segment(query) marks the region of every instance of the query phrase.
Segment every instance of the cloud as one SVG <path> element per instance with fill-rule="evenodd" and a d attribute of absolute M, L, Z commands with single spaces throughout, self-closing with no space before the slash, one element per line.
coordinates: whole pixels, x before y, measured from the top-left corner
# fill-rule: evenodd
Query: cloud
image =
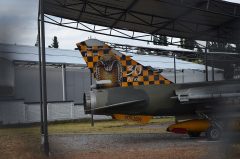
<path fill-rule="evenodd" d="M 1 23 L 0 24 L 0 43 L 12 43 L 30 45 L 34 45 L 36 41 L 37 35 L 37 20 L 38 4 L 38 0 L 1 0 L 0 5 L 0 19 Z M 67 49 L 74 49 L 76 43 L 87 39 L 90 37 L 99 39 L 105 41 L 119 42 L 120 43 L 132 42 L 132 40 L 116 38 L 108 36 L 81 31 L 62 27 L 49 24 L 45 23 L 45 28 L 46 46 L 50 45 L 54 36 L 58 37 L 60 48 Z M 135 43 L 140 43 L 142 42 L 135 41 Z"/>
<path fill-rule="evenodd" d="M 0 27 L 0 42 L 3 43 L 18 43 L 27 44 L 31 42 L 29 41 L 36 37 L 37 27 L 37 0 L 20 0 L 22 1 L 16 0 L 2 0 L 0 3 L 0 22 L 1 20 Z"/>

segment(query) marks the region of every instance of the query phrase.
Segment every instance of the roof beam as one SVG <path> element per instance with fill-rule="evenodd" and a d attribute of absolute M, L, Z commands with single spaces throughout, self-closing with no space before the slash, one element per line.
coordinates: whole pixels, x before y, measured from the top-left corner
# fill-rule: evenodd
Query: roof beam
<path fill-rule="evenodd" d="M 160 31 L 161 30 L 165 28 L 171 24 L 175 23 L 176 21 L 185 16 L 189 14 L 195 10 L 196 9 L 191 8 L 189 9 L 185 12 L 175 18 L 171 20 L 161 27 L 157 29 L 150 33 L 153 35 Z M 208 4 L 208 1 L 201 1 L 199 2 L 193 7 L 197 8 L 205 4 L 209 5 Z"/>
<path fill-rule="evenodd" d="M 125 14 L 125 10 L 123 9 L 112 6 L 107 6 L 100 4 L 89 1 L 87 3 L 89 7 L 90 7 L 98 12 L 99 14 L 92 13 L 90 12 L 84 11 L 84 13 L 90 14 L 98 16 L 103 16 L 103 17 L 112 19 L 116 21 L 117 21 L 118 18 L 114 18 L 109 15 L 108 15 L 104 13 L 100 13 L 100 11 L 96 9 L 96 8 L 92 6 L 95 5 L 93 6 L 98 6 L 104 8 L 105 8 L 105 10 L 108 8 L 119 11 L 118 15 L 119 14 L 120 14 L 124 12 Z M 166 23 L 170 20 L 172 20 L 175 18 L 166 17 L 159 15 L 155 15 L 146 13 L 142 13 L 137 11 L 130 10 L 129 9 L 128 14 L 133 15 L 140 17 L 142 16 L 142 15 L 151 17 L 156 18 L 165 19 L 166 21 L 167 22 L 163 22 Z M 189 20 L 181 20 L 181 21 L 189 23 L 201 25 L 212 26 L 212 25 L 206 23 L 192 22 Z M 149 26 L 155 27 L 156 28 L 160 28 L 155 26 L 158 24 L 151 24 L 153 25 L 146 24 Z M 79 10 L 69 7 L 65 7 L 71 10 L 78 11 L 79 11 Z M 120 18 L 119 22 L 121 20 Z M 192 7 L 191 9 L 193 9 Z M 125 22 L 127 22 L 126 20 Z"/>
<path fill-rule="evenodd" d="M 149 35 L 148 40 L 152 41 L 152 33 L 168 36 L 183 38 L 193 38 L 197 40 L 220 41 L 228 41 L 236 44 L 240 39 L 238 36 L 239 31 L 238 27 L 240 24 L 240 5 L 217 0 L 151 0 L 147 1 L 139 0 L 116 0 L 112 1 L 102 0 L 96 1 L 92 0 L 54 0 L 52 1 L 44 0 L 46 3 L 45 14 L 50 16 L 64 18 L 72 20 L 76 22 L 77 28 L 80 20 L 83 24 L 87 23 L 102 27 L 91 29 L 92 27 L 80 26 L 79 30 L 84 30 L 101 34 L 116 36 L 146 41 L 145 35 L 139 34 L 137 33 L 145 33 Z M 57 24 L 54 17 L 50 22 L 59 25 L 64 25 L 69 28 L 73 22 L 68 22 L 64 24 L 61 22 Z M 126 30 L 126 34 L 134 34 L 131 36 L 127 36 L 123 30 Z M 156 6 L 153 13 L 151 6 Z M 173 13 L 169 15 L 169 11 L 173 11 Z M 120 36 L 118 31 L 122 32 Z M 217 14 L 217 18 L 213 16 Z M 119 24 L 127 24 L 123 26 Z M 62 9 L 65 12 L 61 12 Z M 66 1 L 67 4 L 63 3 Z"/>
<path fill-rule="evenodd" d="M 118 18 L 118 19 L 116 19 L 113 23 L 110 28 L 113 28 L 119 21 L 120 20 L 121 20 L 122 17 L 127 14 L 138 1 L 139 0 L 133 0 L 131 4 L 126 8 L 125 12 L 121 14 Z"/>
<path fill-rule="evenodd" d="M 88 0 L 84 0 L 82 8 L 78 17 L 78 21 L 80 21 L 82 15 L 85 10 L 87 3 Z"/>
<path fill-rule="evenodd" d="M 212 31 L 220 30 L 221 28 L 227 26 L 227 25 L 231 26 L 231 24 L 240 19 L 238 18 L 233 18 L 229 20 L 225 22 L 224 22 L 221 24 L 215 27 L 212 27 L 209 29 L 199 32 L 192 37 L 194 39 L 195 39 L 202 36 L 203 35 L 204 35 Z"/>

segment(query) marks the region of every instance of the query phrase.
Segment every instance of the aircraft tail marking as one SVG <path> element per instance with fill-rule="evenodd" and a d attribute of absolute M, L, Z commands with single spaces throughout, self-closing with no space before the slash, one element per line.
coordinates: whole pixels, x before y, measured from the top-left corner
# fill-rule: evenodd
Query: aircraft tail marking
<path fill-rule="evenodd" d="M 119 86 L 123 87 L 143 85 L 156 85 L 163 84 L 167 85 L 172 83 L 171 81 L 165 78 L 159 73 L 146 66 L 144 66 L 134 60 L 129 56 L 123 54 L 113 49 L 106 44 L 98 40 L 94 39 L 91 39 L 86 41 L 79 43 L 77 45 L 86 63 L 88 68 L 90 69 L 94 76 L 97 81 L 104 80 L 111 80 L 112 84 L 105 84 L 104 87 L 114 87 Z"/>

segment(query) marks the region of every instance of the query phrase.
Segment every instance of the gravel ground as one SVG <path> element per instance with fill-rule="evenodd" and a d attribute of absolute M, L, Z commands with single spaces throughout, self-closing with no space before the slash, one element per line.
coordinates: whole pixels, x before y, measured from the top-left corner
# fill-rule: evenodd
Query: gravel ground
<path fill-rule="evenodd" d="M 51 148 L 52 155 L 56 157 L 61 156 L 61 158 L 81 158 L 147 158 L 175 158 L 179 159 L 184 158 L 200 158 L 198 159 L 207 158 L 224 158 L 225 154 L 223 150 L 221 145 L 221 141 L 213 142 L 207 141 L 204 137 L 196 138 L 190 138 L 186 135 L 182 135 L 169 133 L 162 133 L 158 134 L 154 133 L 146 134 L 139 133 L 141 134 L 85 134 L 51 135 L 50 138 Z"/>
<path fill-rule="evenodd" d="M 230 135 L 217 142 L 208 142 L 204 136 L 197 138 L 190 138 L 186 135 L 173 134 L 165 131 L 167 126 L 171 124 L 172 121 L 168 119 L 163 119 L 158 121 L 154 120 L 151 124 L 144 125 L 124 123 L 113 121 L 101 122 L 95 123 L 95 127 L 91 127 L 89 123 L 77 123 L 55 124 L 49 126 L 50 134 L 50 143 L 51 157 L 45 157 L 40 148 L 40 144 L 39 127 L 17 128 L 2 128 L 0 131 L 0 159 L 81 159 L 131 159 L 133 158 L 146 159 L 204 159 L 208 158 L 215 159 L 239 159 L 240 153 L 240 140 L 239 142 L 240 136 Z"/>

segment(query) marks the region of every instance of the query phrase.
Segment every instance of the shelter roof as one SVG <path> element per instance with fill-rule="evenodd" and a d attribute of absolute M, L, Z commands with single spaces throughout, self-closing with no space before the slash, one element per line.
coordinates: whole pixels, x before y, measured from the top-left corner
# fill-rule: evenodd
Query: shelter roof
<path fill-rule="evenodd" d="M 107 27 L 150 34 L 151 35 L 159 34 L 174 37 L 185 38 L 208 41 L 223 41 L 237 43 L 240 41 L 240 18 L 240 5 L 220 0 L 110 0 L 50 0 L 44 0 L 44 13 L 50 15 L 75 21 Z"/>

